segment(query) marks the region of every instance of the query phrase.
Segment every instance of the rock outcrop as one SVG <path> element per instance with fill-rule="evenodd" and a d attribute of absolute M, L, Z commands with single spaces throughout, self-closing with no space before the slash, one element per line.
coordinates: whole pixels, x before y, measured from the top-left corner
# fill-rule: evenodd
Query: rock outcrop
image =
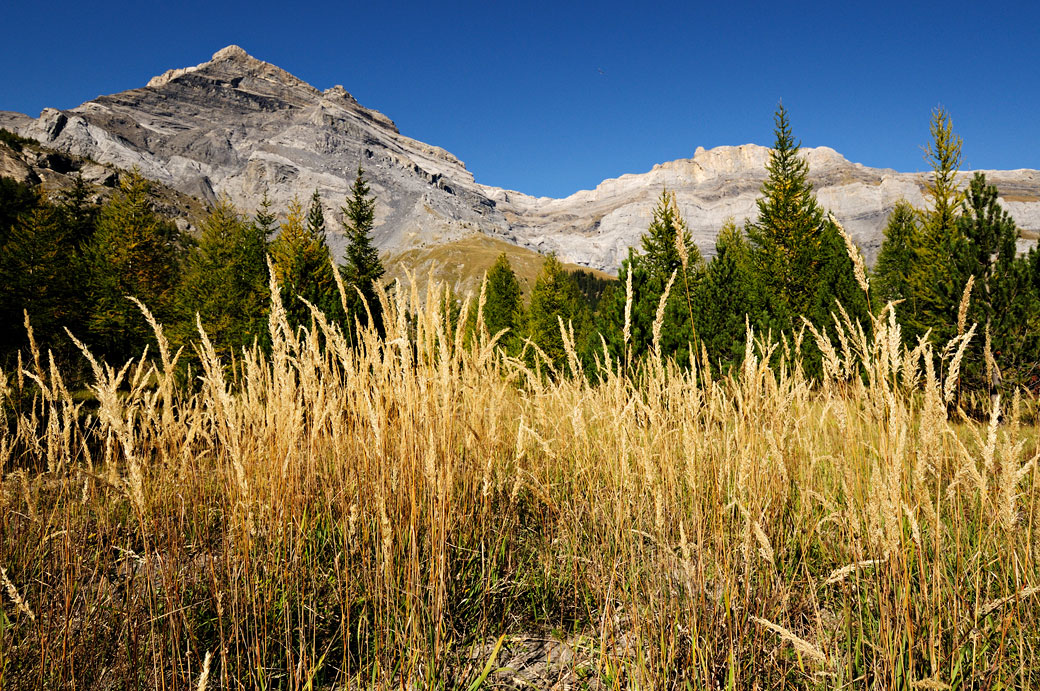
<path fill-rule="evenodd" d="M 653 206 L 663 187 L 674 191 L 702 252 L 711 255 L 718 230 L 728 218 L 740 223 L 755 214 L 755 203 L 765 172 L 768 149 L 754 145 L 698 149 L 692 158 L 663 163 L 642 174 L 625 175 L 562 199 L 539 198 L 477 183 L 461 161 L 443 149 L 403 136 L 387 116 L 360 105 L 341 85 L 321 91 L 277 67 L 253 58 L 238 46 L 229 46 L 198 66 L 171 70 L 152 79 L 145 87 L 99 98 L 67 111 L 45 109 L 38 119 L 0 111 L 0 125 L 55 149 L 127 169 L 136 167 L 146 176 L 205 202 L 225 194 L 242 210 L 253 210 L 265 191 L 282 210 L 294 195 L 304 201 L 318 188 L 334 218 L 360 164 L 377 198 L 375 242 L 386 253 L 397 254 L 483 234 L 541 251 L 556 250 L 563 260 L 612 272 L 648 226 Z M 870 260 L 876 255 L 887 214 L 901 197 L 922 206 L 925 175 L 870 168 L 850 162 L 830 148 L 804 149 L 819 200 L 844 223 Z M 987 171 L 1017 223 L 1027 231 L 1040 231 L 1040 172 L 1034 170 Z M 335 253 L 345 244 L 337 223 L 331 222 L 329 242 Z"/>

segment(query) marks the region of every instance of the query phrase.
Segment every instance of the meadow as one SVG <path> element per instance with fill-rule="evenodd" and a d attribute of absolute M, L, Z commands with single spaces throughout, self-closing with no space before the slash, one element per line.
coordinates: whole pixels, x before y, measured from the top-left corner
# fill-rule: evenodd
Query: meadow
<path fill-rule="evenodd" d="M 271 347 L 220 359 L 201 328 L 194 353 L 172 352 L 161 326 L 151 319 L 158 347 L 125 364 L 100 362 L 83 347 L 92 374 L 89 396 L 70 388 L 52 359 L 36 350 L 16 369 L 0 374 L 2 493 L 0 497 L 0 688 L 288 689 L 569 688 L 610 689 L 1002 689 L 1040 686 L 1040 559 L 1035 401 L 1024 393 L 987 402 L 989 417 L 978 419 L 959 413 L 959 368 L 972 328 L 947 345 L 904 348 L 891 306 L 863 327 L 843 318 L 778 341 L 748 330 L 743 366 L 721 376 L 702 356 L 681 364 L 658 356 L 660 316 L 652 354 L 642 362 L 602 361 L 586 371 L 571 344 L 566 371 L 506 355 L 485 329 L 440 313 L 439 287 L 417 290 L 415 283 L 383 298 L 385 337 L 368 329 L 354 346 L 316 311 L 312 329 L 291 332 L 275 287 L 270 319 Z M 823 352 L 823 380 L 811 380 L 798 363 L 809 340 Z"/>

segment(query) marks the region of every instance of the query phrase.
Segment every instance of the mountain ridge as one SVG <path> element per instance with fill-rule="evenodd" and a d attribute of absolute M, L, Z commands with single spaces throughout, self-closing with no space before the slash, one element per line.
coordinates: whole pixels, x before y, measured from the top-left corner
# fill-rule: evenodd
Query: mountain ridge
<path fill-rule="evenodd" d="M 99 97 L 69 110 L 44 109 L 38 118 L 0 111 L 0 125 L 58 150 L 126 168 L 137 167 L 144 175 L 207 202 L 223 194 L 245 211 L 253 209 L 266 190 L 277 208 L 284 209 L 292 198 L 305 199 L 317 188 L 325 200 L 327 212 L 335 217 L 359 165 L 363 167 L 377 200 L 374 243 L 389 256 L 448 243 L 483 234 L 540 252 L 556 251 L 564 261 L 613 272 L 649 224 L 651 211 L 662 189 L 673 190 L 701 252 L 712 255 L 717 231 L 728 218 L 738 223 L 753 217 L 770 149 L 752 144 L 695 149 L 693 157 L 659 163 L 644 173 L 627 173 L 562 198 L 538 197 L 479 183 L 461 160 L 446 150 L 403 135 L 390 117 L 361 105 L 342 85 L 323 91 L 232 44 L 198 65 L 168 70 L 136 89 Z M 852 163 L 830 147 L 803 148 L 820 203 L 835 213 L 871 260 L 877 253 L 888 214 L 899 198 L 923 207 L 926 173 L 904 173 Z M 1021 169 L 1013 171 L 987 171 L 987 177 L 998 186 L 1013 217 L 1025 231 L 1040 232 L 1040 171 Z M 341 230 L 329 232 L 329 245 L 338 256 L 346 245 Z"/>

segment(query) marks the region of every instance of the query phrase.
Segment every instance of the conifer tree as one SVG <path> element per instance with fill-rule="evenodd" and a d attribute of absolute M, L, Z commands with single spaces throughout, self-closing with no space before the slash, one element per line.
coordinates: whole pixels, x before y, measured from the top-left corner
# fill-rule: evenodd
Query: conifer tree
<path fill-rule="evenodd" d="M 774 337 L 788 337 L 801 328 L 803 317 L 821 329 L 833 330 L 839 303 L 854 321 L 869 326 L 867 297 L 856 278 L 850 252 L 858 253 L 858 249 L 849 247 L 835 223 L 826 217 L 818 203 L 808 178 L 808 162 L 800 156 L 800 145 L 793 137 L 788 113 L 781 104 L 775 115 L 775 140 L 767 166 L 767 177 L 757 204 L 759 213 L 755 222 L 746 224 L 757 283 L 762 286 L 759 331 L 770 331 Z M 810 376 L 821 373 L 821 357 L 815 341 L 803 343 L 802 365 Z"/>
<path fill-rule="evenodd" d="M 1039 358 L 1036 328 L 1040 309 L 1028 278 L 1028 257 L 1016 258 L 1018 230 L 1013 219 L 998 203 L 998 188 L 987 183 L 984 173 L 975 173 L 964 195 L 961 212 L 956 219 L 958 255 L 953 258 L 951 270 L 957 274 L 957 281 L 965 283 L 974 276 L 967 318 L 968 323 L 977 323 L 979 336 L 972 341 L 964 368 L 966 384 L 972 387 L 990 389 L 1003 380 L 1017 384 L 1023 383 L 1029 369 Z M 987 364 L 985 350 L 987 337 L 993 361 Z"/>
<path fill-rule="evenodd" d="M 641 239 L 642 252 L 637 254 L 630 250 L 619 271 L 619 284 L 610 294 L 601 313 L 600 328 L 614 357 L 624 357 L 623 336 L 624 312 L 628 292 L 620 287 L 627 284 L 629 273 L 632 277 L 633 301 L 631 313 L 629 353 L 634 360 L 645 355 L 652 345 L 652 328 L 661 298 L 674 273 L 675 279 L 669 292 L 661 334 L 662 356 L 674 356 L 681 363 L 688 362 L 688 348 L 694 337 L 692 317 L 694 292 L 703 273 L 704 263 L 678 207 L 674 193 L 664 190 L 652 214 L 652 221 Z"/>
<path fill-rule="evenodd" d="M 271 243 L 270 250 L 276 277 L 290 324 L 294 329 L 312 324 L 310 309 L 298 298 L 303 298 L 319 309 L 332 321 L 338 321 L 343 317 L 331 256 L 323 235 L 315 235 L 305 223 L 304 213 L 299 200 L 294 198 L 289 205 L 286 220 L 281 224 L 279 236 Z"/>
<path fill-rule="evenodd" d="M 913 300 L 903 309 L 901 319 L 905 338 L 912 342 L 931 329 L 935 342 L 945 343 L 956 334 L 956 316 L 965 283 L 959 271 L 951 270 L 951 259 L 960 253 L 960 237 L 955 223 L 962 195 L 957 186 L 956 177 L 961 164 L 962 139 L 953 132 L 951 117 L 940 107 L 934 111 L 930 128 L 932 141 L 926 149 L 926 157 L 933 171 L 926 187 L 926 196 L 930 198 L 930 208 L 922 212 L 922 221 L 914 245 L 913 263 L 908 279 L 908 288 Z"/>
<path fill-rule="evenodd" d="M 913 311 L 913 294 L 910 288 L 910 274 L 914 264 L 914 244 L 918 236 L 917 214 L 906 200 L 901 200 L 896 205 L 890 215 L 883 233 L 883 241 L 875 266 L 872 285 L 875 301 L 875 308 L 880 309 L 891 301 L 905 301 L 896 310 L 900 313 L 905 310 Z"/>
<path fill-rule="evenodd" d="M 755 273 L 752 266 L 751 247 L 743 234 L 731 220 L 723 226 L 716 241 L 716 256 L 708 263 L 704 277 L 695 293 L 694 310 L 699 338 L 704 345 L 712 364 L 718 364 L 723 372 L 740 363 L 745 355 L 746 323 L 757 324 L 759 299 Z"/>
<path fill-rule="evenodd" d="M 65 349 L 64 326 L 78 332 L 82 326 L 83 290 L 79 284 L 79 263 L 72 230 L 60 209 L 40 198 L 33 208 L 18 216 L 0 249 L 0 352 L 9 353 L 27 345 L 22 311 L 28 312 L 38 345 L 44 349 Z"/>
<path fill-rule="evenodd" d="M 316 237 L 325 237 L 325 219 L 321 195 L 316 188 L 312 194 L 307 216 L 307 228 L 309 233 Z"/>
<path fill-rule="evenodd" d="M 69 238 L 77 248 L 84 247 L 92 237 L 95 230 L 98 217 L 99 207 L 90 201 L 91 193 L 89 187 L 81 175 L 77 174 L 73 180 L 73 185 L 61 195 L 60 206 L 65 218 L 65 222 L 69 229 Z"/>
<path fill-rule="evenodd" d="M 1016 261 L 1015 266 L 1023 292 L 1022 299 L 1029 306 L 1020 324 L 1022 335 L 1019 343 L 1015 343 L 1010 346 L 1022 354 L 1016 371 L 1007 373 L 1005 380 L 1012 383 L 1021 385 L 1034 392 L 1040 391 L 1040 246 L 1034 245 L 1027 253 Z"/>
<path fill-rule="evenodd" d="M 20 216 L 34 208 L 40 200 L 36 192 L 28 185 L 11 178 L 0 177 L 0 245 L 4 242 L 8 233 Z"/>
<path fill-rule="evenodd" d="M 764 292 L 770 326 L 786 331 L 796 324 L 799 316 L 809 316 L 817 306 L 824 252 L 826 226 L 823 213 L 817 202 L 808 178 L 808 163 L 799 155 L 800 145 L 793 137 L 788 113 L 781 103 L 775 114 L 775 140 L 767 166 L 768 175 L 758 202 L 758 219 L 747 225 L 755 267 L 762 279 L 770 283 L 770 290 Z"/>
<path fill-rule="evenodd" d="M 265 190 L 261 201 L 254 215 L 253 224 L 260 235 L 264 238 L 265 242 L 270 243 L 277 229 L 276 217 L 272 210 L 272 203 L 266 190 Z"/>
<path fill-rule="evenodd" d="M 520 285 L 505 253 L 501 253 L 488 271 L 485 301 L 483 312 L 483 319 L 488 335 L 492 337 L 504 330 L 508 330 L 497 343 L 511 354 L 517 352 L 520 338 L 520 328 L 523 324 L 524 312 Z M 476 307 L 474 303 L 474 321 Z"/>
<path fill-rule="evenodd" d="M 568 359 L 560 328 L 560 318 L 568 330 L 573 329 L 577 353 L 586 353 L 591 327 L 591 316 L 587 306 L 574 282 L 566 272 L 555 254 L 549 254 L 533 289 L 527 319 L 527 334 L 531 341 L 538 346 L 549 359 L 558 372 L 563 372 Z"/>
<path fill-rule="evenodd" d="M 372 243 L 371 233 L 374 226 L 375 200 L 369 196 L 369 188 L 359 165 L 357 175 L 343 209 L 344 225 L 348 241 L 342 273 L 347 289 L 347 296 L 349 329 L 356 320 L 363 325 L 367 325 L 367 313 L 362 297 L 372 315 L 377 330 L 382 331 L 382 315 L 376 287 L 385 272 L 377 250 Z"/>
<path fill-rule="evenodd" d="M 88 280 L 93 303 L 88 326 L 91 339 L 108 357 L 117 361 L 139 355 L 145 344 L 153 341 L 153 333 L 138 308 L 127 296 L 133 296 L 144 303 L 160 323 L 170 324 L 174 319 L 175 291 L 179 276 L 183 243 L 176 225 L 155 213 L 150 200 L 150 185 L 136 170 L 121 181 L 120 191 L 101 209 L 96 230 L 87 250 Z"/>
<path fill-rule="evenodd" d="M 858 247 L 850 248 L 851 238 L 847 242 L 831 219 L 826 219 L 822 229 L 819 262 L 820 266 L 815 300 L 806 317 L 815 324 L 831 330 L 835 328 L 834 319 L 839 313 L 839 305 L 854 322 L 859 322 L 869 333 L 870 327 L 869 296 L 858 281 L 850 252 L 860 253 Z M 807 363 L 808 374 L 817 374 L 815 362 Z M 809 343 L 807 353 L 815 355 L 816 343 Z M 867 279 L 865 270 L 862 278 Z"/>
<path fill-rule="evenodd" d="M 185 342 L 196 338 L 196 312 L 218 354 L 224 354 L 251 345 L 255 339 L 263 339 L 270 299 L 266 261 L 267 246 L 265 230 L 254 223 L 249 223 L 236 211 L 227 198 L 221 198 L 201 223 L 198 244 L 188 252 L 180 292 L 183 312 L 182 329 Z"/>

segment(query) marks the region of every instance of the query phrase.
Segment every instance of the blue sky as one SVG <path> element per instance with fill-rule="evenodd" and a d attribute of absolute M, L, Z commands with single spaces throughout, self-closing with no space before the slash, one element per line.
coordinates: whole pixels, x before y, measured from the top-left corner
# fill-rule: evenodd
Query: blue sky
<path fill-rule="evenodd" d="M 748 2 L 659 2 L 644 10 L 631 2 L 344 2 L 303 4 L 256 2 L 15 2 L 3 10 L 9 27 L 0 46 L 0 108 L 37 115 L 44 106 L 69 108 L 98 95 L 142 86 L 156 73 L 205 61 L 214 51 L 233 43 L 323 89 L 340 83 L 364 105 L 391 116 L 404 134 L 443 147 L 462 159 L 480 182 L 538 195 L 563 196 L 620 174 L 644 172 L 659 162 L 692 156 L 697 146 L 772 142 L 772 114 L 781 98 L 790 111 L 795 134 L 807 146 L 829 145 L 855 162 L 907 171 L 923 169 L 930 111 L 940 103 L 951 112 L 968 168 L 1040 168 L 1040 3 L 1034 2 Z"/>

